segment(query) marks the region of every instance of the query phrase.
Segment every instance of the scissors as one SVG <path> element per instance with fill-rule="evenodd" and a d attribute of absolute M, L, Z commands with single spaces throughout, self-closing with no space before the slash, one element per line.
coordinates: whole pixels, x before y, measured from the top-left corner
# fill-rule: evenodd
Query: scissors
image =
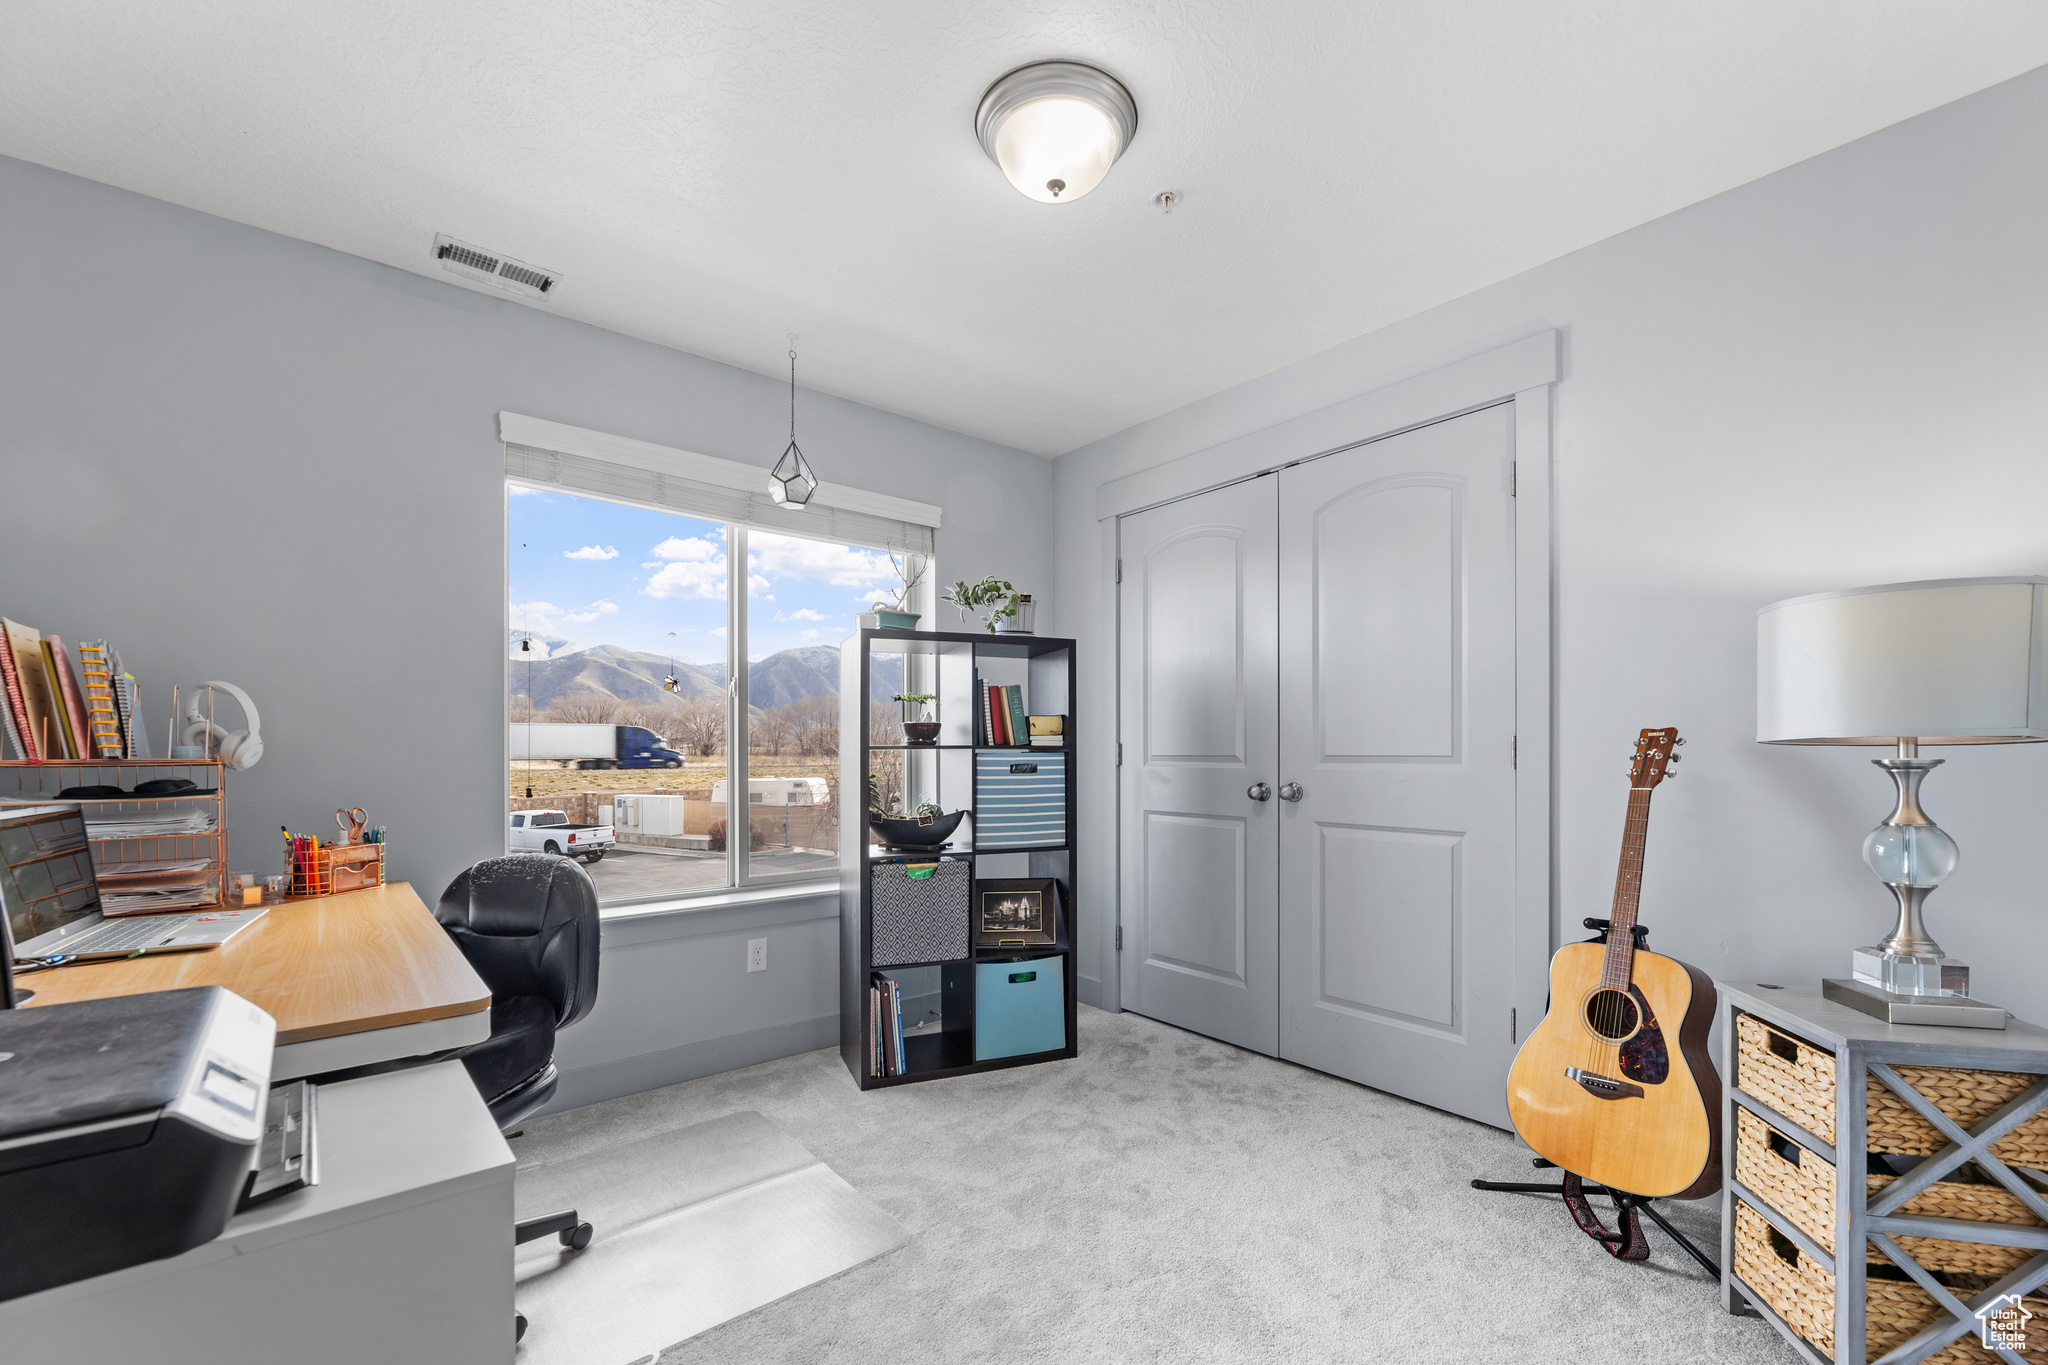
<path fill-rule="evenodd" d="M 342 830 L 344 843 L 358 843 L 367 825 L 367 815 L 363 808 L 357 807 L 352 809 L 339 809 L 335 812 L 338 827 Z"/>

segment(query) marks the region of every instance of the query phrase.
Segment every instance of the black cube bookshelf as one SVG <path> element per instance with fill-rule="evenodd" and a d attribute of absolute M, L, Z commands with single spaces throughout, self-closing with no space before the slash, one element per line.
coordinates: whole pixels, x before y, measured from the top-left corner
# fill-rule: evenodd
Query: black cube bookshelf
<path fill-rule="evenodd" d="M 1076 1056 L 1075 715 L 1075 641 L 1026 635 L 862 629 L 841 645 L 841 1044 L 843 1058 L 862 1090 L 1032 1064 Z M 1016 878 L 1048 879 L 1058 884 L 1059 916 L 1055 943 L 976 948 L 971 931 L 963 954 L 917 962 L 875 963 L 875 876 L 882 864 L 927 864 L 965 862 L 974 882 Z M 869 774 L 877 775 L 883 795 L 900 794 L 905 811 L 926 799 L 949 811 L 978 809 L 978 773 L 994 765 L 999 783 L 1005 753 L 1024 763 L 1054 753 L 1064 755 L 1064 837 L 1057 841 L 989 848 L 977 844 L 977 819 L 970 813 L 944 844 L 927 853 L 884 849 L 871 834 L 868 816 Z M 1000 963 L 1032 964 L 1056 959 L 1063 989 L 1064 1046 L 976 1061 L 976 970 Z M 1021 687 L 1028 714 L 1065 716 L 1065 744 L 1057 749 L 985 744 L 976 683 Z M 868 987 L 878 970 L 897 982 L 905 998 L 902 1074 L 876 1074 L 873 1062 L 876 1040 Z M 938 742 L 919 746 L 904 741 L 890 694 L 912 690 L 937 695 Z"/>

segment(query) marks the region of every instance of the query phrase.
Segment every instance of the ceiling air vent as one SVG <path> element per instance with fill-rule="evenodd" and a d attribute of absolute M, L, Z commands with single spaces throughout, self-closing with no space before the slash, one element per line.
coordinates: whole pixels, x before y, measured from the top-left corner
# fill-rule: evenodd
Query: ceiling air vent
<path fill-rule="evenodd" d="M 555 273 L 493 253 L 445 235 L 436 235 L 433 253 L 446 270 L 477 282 L 486 284 L 513 294 L 534 298 L 545 298 L 559 281 Z"/>

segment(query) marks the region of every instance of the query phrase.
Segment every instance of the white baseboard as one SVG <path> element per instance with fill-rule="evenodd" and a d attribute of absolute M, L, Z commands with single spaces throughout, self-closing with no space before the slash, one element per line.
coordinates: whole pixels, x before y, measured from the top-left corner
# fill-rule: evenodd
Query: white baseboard
<path fill-rule="evenodd" d="M 836 1047 L 839 1040 L 840 1016 L 833 1015 L 750 1031 L 574 1069 L 563 1069 L 556 1095 L 540 1113 L 555 1113 L 822 1048 Z"/>

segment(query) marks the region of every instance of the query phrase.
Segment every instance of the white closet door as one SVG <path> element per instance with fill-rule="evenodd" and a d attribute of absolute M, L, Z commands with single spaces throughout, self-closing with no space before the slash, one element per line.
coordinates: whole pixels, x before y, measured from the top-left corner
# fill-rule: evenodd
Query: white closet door
<path fill-rule="evenodd" d="M 1515 893 L 1515 587 L 1509 465 L 1513 450 L 1513 405 L 1508 403 L 1280 471 L 1280 783 L 1299 784 L 1299 800 L 1273 802 L 1280 817 L 1280 1056 L 1488 1123 L 1505 1126 L 1503 1084 L 1514 1050 L 1510 1020 Z"/>
<path fill-rule="evenodd" d="M 1246 794 L 1254 783 L 1277 789 L 1276 477 L 1266 476 L 1123 518 L 1121 529 L 1120 658 L 1122 999 L 1128 1009 L 1269 1055 L 1278 1049 L 1278 805 Z"/>

